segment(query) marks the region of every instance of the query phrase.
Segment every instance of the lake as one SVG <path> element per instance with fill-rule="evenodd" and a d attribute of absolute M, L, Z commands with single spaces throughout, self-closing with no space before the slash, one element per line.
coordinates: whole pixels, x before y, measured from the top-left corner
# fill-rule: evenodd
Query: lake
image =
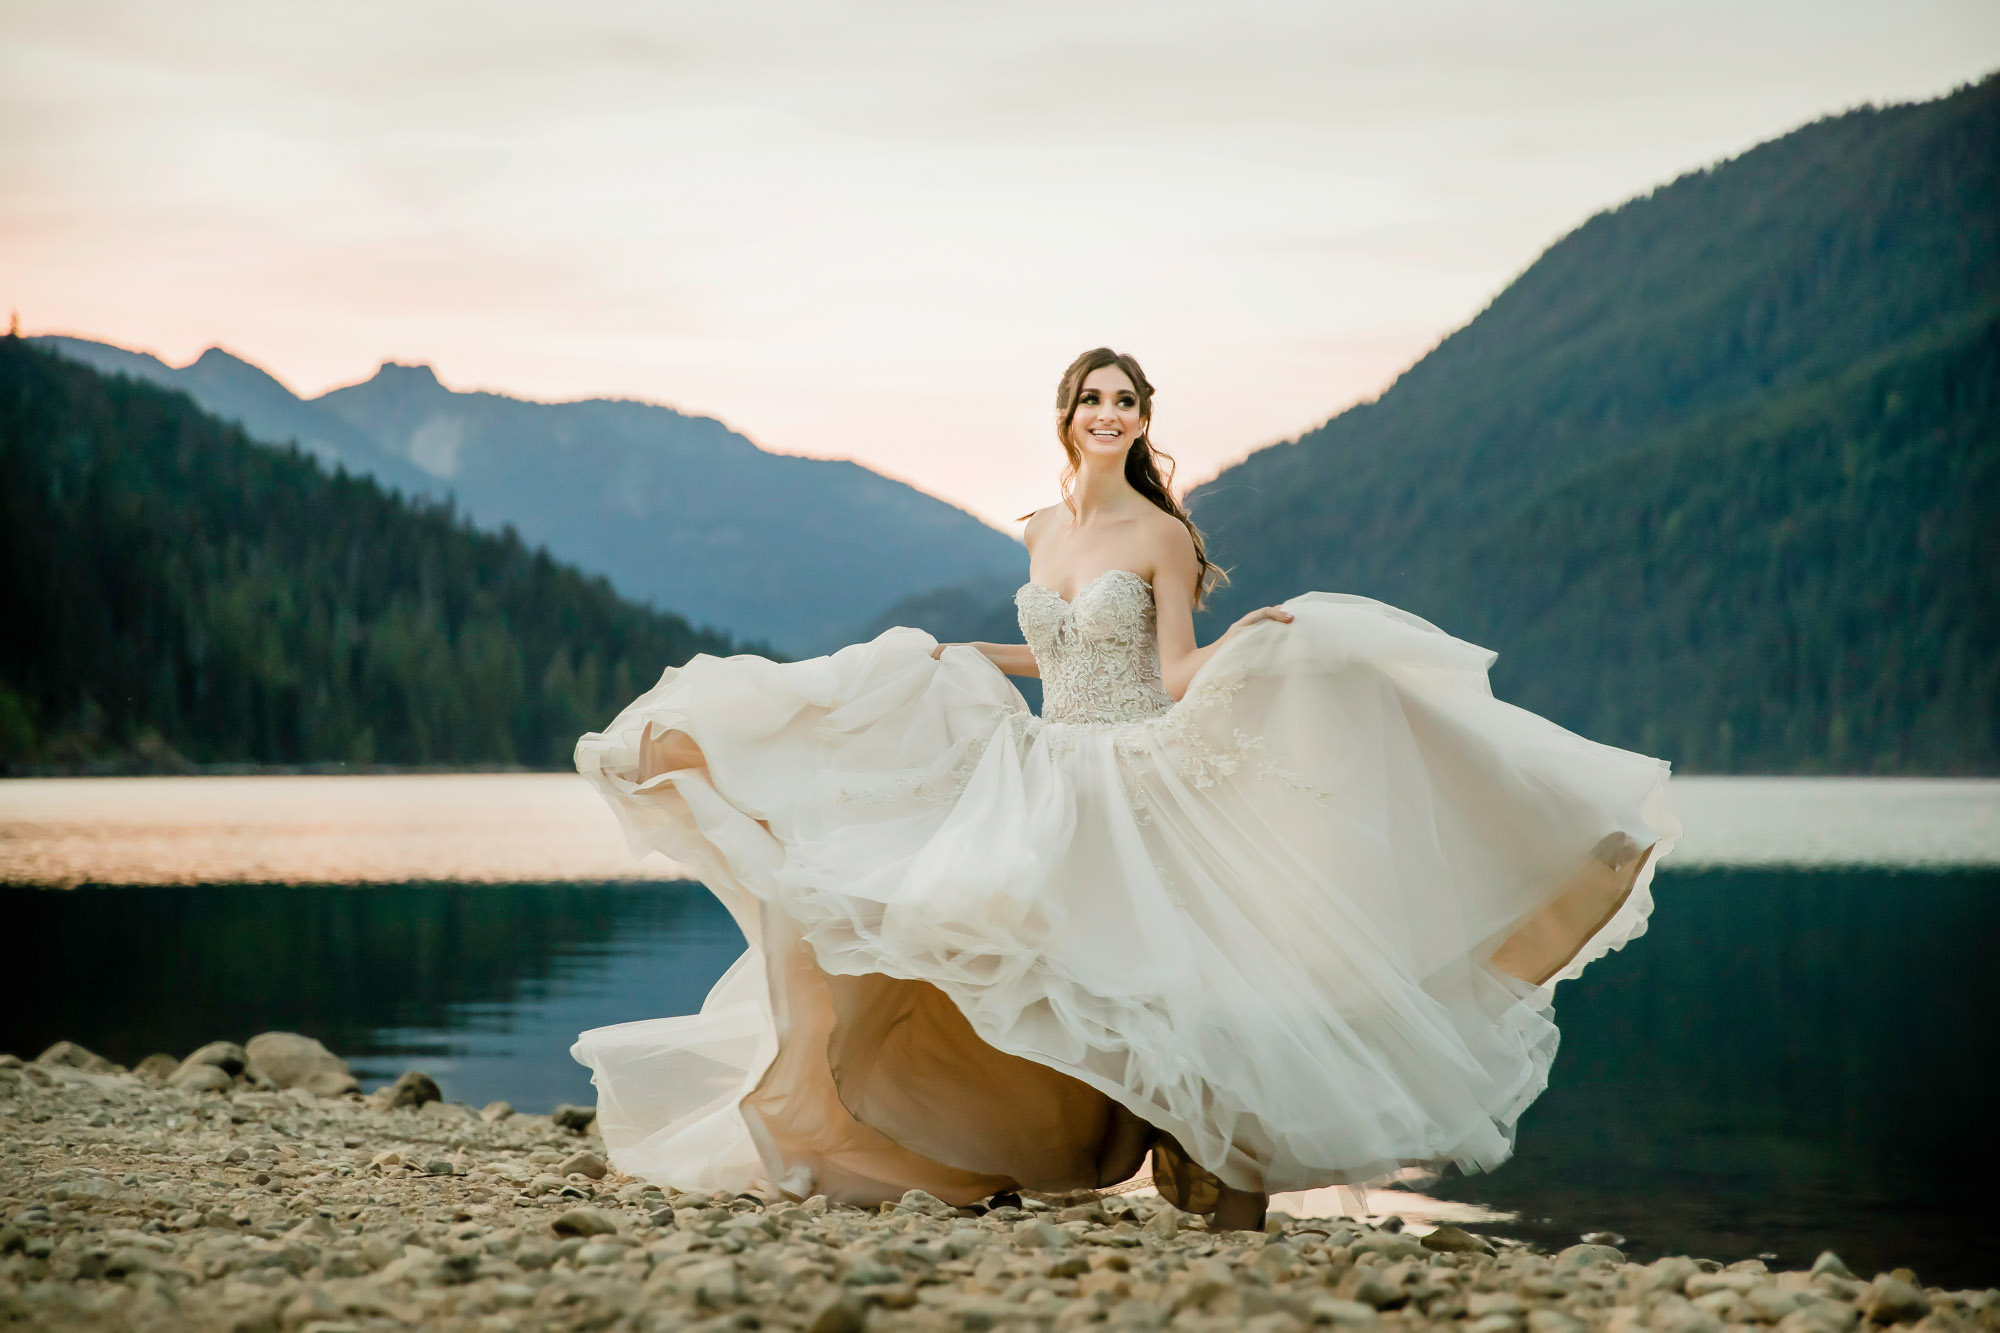
<path fill-rule="evenodd" d="M 1487 1228 L 1559 1245 L 1587 1231 L 1616 1231 L 1635 1258 L 1673 1252 L 1799 1265 L 1832 1247 L 1862 1273 L 1907 1262 L 1925 1281 L 1953 1286 L 2000 1283 L 1984 1222 L 1996 1175 L 1988 1139 L 2000 1090 L 1992 1049 L 2000 1008 L 2000 781 L 1681 778 L 1675 789 L 1690 834 L 1658 878 L 1650 932 L 1557 992 L 1563 1039 L 1549 1090 L 1521 1121 L 1517 1157 L 1492 1174 L 1440 1182 L 1432 1197 L 1491 1210 Z M 122 1062 L 273 1028 L 311 1032 L 351 1060 L 368 1085 L 422 1067 L 457 1101 L 508 1100 L 530 1110 L 593 1096 L 566 1047 L 583 1027 L 692 1009 L 743 945 L 726 913 L 668 862 L 632 863 L 603 803 L 572 775 L 26 780 L 0 783 L 0 907 L 14 943 L 9 1004 L 0 1005 L 0 1049 L 28 1056 L 69 1037 Z"/>

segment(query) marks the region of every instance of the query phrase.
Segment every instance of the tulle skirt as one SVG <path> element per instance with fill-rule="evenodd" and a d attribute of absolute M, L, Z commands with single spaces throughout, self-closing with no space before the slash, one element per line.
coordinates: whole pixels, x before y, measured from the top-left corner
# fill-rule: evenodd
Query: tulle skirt
<path fill-rule="evenodd" d="M 1227 641 L 1166 713 L 1121 725 L 1043 722 L 986 658 L 907 627 L 806 662 L 697 656 L 577 745 L 577 765 L 615 809 L 635 852 L 658 851 L 692 868 L 740 924 L 748 946 L 694 1015 L 644 1019 L 583 1032 L 571 1053 L 594 1072 L 603 1137 L 620 1170 L 682 1189 L 750 1189 L 870 1203 L 916 1187 L 958 1203 L 1008 1188 L 1059 1191 L 1117 1183 L 1167 1146 L 1236 1188 L 1275 1191 L 1372 1180 L 1405 1167 L 1489 1169 L 1510 1155 L 1517 1117 L 1544 1088 L 1557 1042 L 1553 986 L 1644 931 L 1652 870 L 1678 837 L 1665 762 L 1591 742 L 1491 696 L 1488 651 L 1369 598 L 1311 592 L 1287 602 L 1293 623 L 1261 622 Z M 701 764 L 651 772 L 652 740 L 675 731 L 693 739 Z"/>

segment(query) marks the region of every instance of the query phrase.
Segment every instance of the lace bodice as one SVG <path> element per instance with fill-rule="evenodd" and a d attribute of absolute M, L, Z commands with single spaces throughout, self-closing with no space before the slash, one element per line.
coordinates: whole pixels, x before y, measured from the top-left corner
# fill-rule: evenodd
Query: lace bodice
<path fill-rule="evenodd" d="M 1156 634 L 1155 611 L 1150 584 L 1130 570 L 1112 569 L 1087 582 L 1068 603 L 1050 589 L 1031 582 L 1018 589 L 1015 599 L 1024 639 L 1035 656 L 1043 684 L 1043 718 L 1053 723 L 1124 723 L 1156 716 L 1171 707 L 1173 701 L 1162 688 Z"/>

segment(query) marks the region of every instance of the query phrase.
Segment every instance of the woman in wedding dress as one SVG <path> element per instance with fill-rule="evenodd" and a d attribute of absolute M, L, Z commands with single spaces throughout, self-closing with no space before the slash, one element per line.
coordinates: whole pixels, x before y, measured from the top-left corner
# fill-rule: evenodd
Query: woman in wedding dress
<path fill-rule="evenodd" d="M 1057 391 L 1065 499 L 1028 518 L 1029 581 L 1015 595 L 1024 644 L 946 644 L 908 627 L 806 662 L 696 656 L 576 746 L 577 766 L 614 808 L 635 852 L 658 851 L 692 869 L 731 911 L 749 946 L 694 1015 L 644 1019 L 583 1032 L 571 1053 L 592 1070 L 610 1160 L 624 1172 L 682 1189 L 735 1189 L 872 1204 L 914 1188 L 961 1205 L 1009 1190 L 1065 1192 L 1127 1182 L 1146 1162 L 1166 1198 L 1225 1227 L 1260 1226 L 1268 1192 L 1373 1180 L 1406 1168 L 1488 1170 L 1511 1154 L 1516 1119 L 1544 1087 L 1557 1042 L 1552 988 L 1645 929 L 1653 868 L 1678 837 L 1663 761 L 1596 744 L 1491 696 L 1490 654 L 1398 609 L 1358 596 L 1310 592 L 1246 615 L 1201 648 L 1191 618 L 1215 572 L 1150 443 L 1153 390 L 1132 358 L 1097 348 L 1071 365 Z M 1043 713 L 1030 712 L 1008 674 L 1042 678 Z"/>

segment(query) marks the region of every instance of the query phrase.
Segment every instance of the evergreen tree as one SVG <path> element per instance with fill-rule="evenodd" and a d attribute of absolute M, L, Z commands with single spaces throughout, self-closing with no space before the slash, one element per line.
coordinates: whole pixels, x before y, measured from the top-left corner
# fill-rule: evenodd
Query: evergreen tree
<path fill-rule="evenodd" d="M 104 763 L 356 763 L 566 766 L 577 735 L 604 722 L 662 669 L 698 653 L 732 652 L 729 637 L 618 599 L 604 579 L 587 577 L 526 546 L 513 531 L 479 534 L 444 505 L 409 504 L 365 480 L 326 471 L 296 450 L 272 449 L 198 410 L 188 397 L 122 378 L 109 378 L 11 337 L 0 341 L 0 724 L 0 762 L 12 769 Z"/>

